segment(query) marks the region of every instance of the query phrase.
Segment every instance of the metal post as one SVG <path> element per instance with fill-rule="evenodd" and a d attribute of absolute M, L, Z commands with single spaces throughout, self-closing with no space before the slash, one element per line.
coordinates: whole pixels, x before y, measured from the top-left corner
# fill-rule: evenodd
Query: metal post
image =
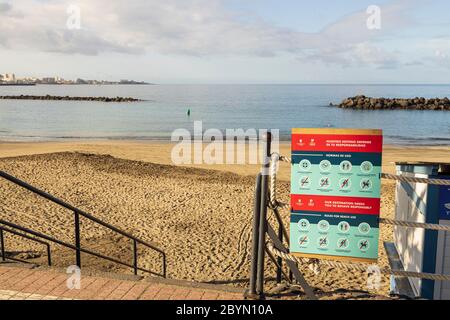
<path fill-rule="evenodd" d="M 261 192 L 261 173 L 257 175 L 256 182 L 255 195 L 253 216 L 252 239 L 252 247 L 250 277 L 250 285 L 249 292 L 250 296 L 255 296 L 256 294 L 257 267 L 258 253 L 259 229 L 260 212 L 260 208 L 261 200 L 260 202 Z"/>
<path fill-rule="evenodd" d="M 272 136 L 270 132 L 268 132 L 265 138 L 265 148 L 263 160 L 261 187 L 260 212 L 259 235 L 258 248 L 257 283 L 256 292 L 261 296 L 259 297 L 264 298 L 264 269 L 265 247 L 265 238 L 267 227 L 267 220 L 266 222 L 268 199 L 268 177 L 270 165 L 271 144 Z"/>
<path fill-rule="evenodd" d="M 133 240 L 133 248 L 134 264 L 134 274 L 137 275 L 138 269 L 138 262 L 137 245 L 137 241 L 135 240 Z"/>
<path fill-rule="evenodd" d="M 289 247 L 289 237 L 285 228 L 281 217 L 277 208 L 273 208 L 272 211 L 273 212 L 278 223 L 279 228 L 278 229 L 278 239 L 279 239 L 281 243 L 283 243 L 283 239 L 285 239 Z M 279 257 L 276 259 L 277 265 L 277 275 L 276 280 L 277 278 L 277 283 L 281 283 L 283 271 L 282 273 L 282 265 L 283 260 Z M 287 280 L 289 281 L 288 277 Z"/>
<path fill-rule="evenodd" d="M 47 244 L 47 252 L 48 266 L 51 266 L 52 265 L 51 252 L 50 246 L 51 245 Z"/>
<path fill-rule="evenodd" d="M 76 211 L 74 212 L 75 216 L 75 237 L 76 257 L 76 264 L 80 269 L 81 267 L 81 252 L 80 247 L 81 249 L 80 232 L 80 228 L 79 213 Z"/>
<path fill-rule="evenodd" d="M 283 261 L 281 257 L 278 257 L 277 260 L 277 269 L 276 280 L 278 284 L 280 284 L 282 279 L 282 263 Z M 281 243 L 283 243 L 283 232 L 282 227 L 283 226 L 279 225 L 278 233 L 278 237 Z"/>
<path fill-rule="evenodd" d="M 0 245 L 1 249 L 2 261 L 5 262 L 6 260 L 5 248 L 4 243 L 4 236 L 3 229 L 0 229 Z"/>
<path fill-rule="evenodd" d="M 163 262 L 163 277 L 166 278 L 167 276 L 167 269 L 166 260 L 166 256 L 164 252 L 162 252 Z"/>

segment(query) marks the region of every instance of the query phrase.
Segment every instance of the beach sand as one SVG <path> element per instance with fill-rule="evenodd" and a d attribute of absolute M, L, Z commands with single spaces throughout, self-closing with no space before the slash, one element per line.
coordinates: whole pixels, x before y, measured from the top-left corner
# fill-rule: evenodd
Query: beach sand
<path fill-rule="evenodd" d="M 78 142 L 0 143 L 0 169 L 28 182 L 94 215 L 147 241 L 155 243 L 167 253 L 168 277 L 178 279 L 227 284 L 244 287 L 248 284 L 251 238 L 251 224 L 255 176 L 259 169 L 259 165 L 204 165 L 174 166 L 170 159 L 172 144 L 120 141 L 76 141 Z M 73 243 L 73 214 L 33 195 L 26 191 L 3 180 L 0 184 L 0 207 L 4 208 L 0 213 L 2 218 Z M 317 276 L 305 264 L 302 269 L 308 282 L 321 293 L 323 298 L 331 299 L 353 297 L 356 292 L 363 296 L 367 290 L 367 276 L 363 273 L 324 267 Z M 90 249 L 113 255 L 128 262 L 132 255 L 130 243 L 101 227 L 82 219 L 82 244 Z M 394 173 L 393 161 L 449 161 L 450 147 L 409 147 L 385 146 L 383 160 L 383 172 Z M 395 183 L 383 179 L 381 216 L 393 217 Z M 139 266 L 157 271 L 161 270 L 161 261 L 157 255 L 139 246 Z M 289 199 L 289 165 L 281 163 L 279 173 L 278 197 L 286 203 Z M 83 255 L 83 266 L 99 268 L 103 270 L 125 271 L 117 265 Z M 56 246 L 54 254 L 55 265 L 64 266 L 74 264 L 74 253 Z M 383 225 L 381 229 L 380 254 L 379 266 L 388 266 L 382 242 L 392 240 L 392 227 Z M 38 246 L 8 237 L 8 249 L 42 251 Z M 372 292 L 374 296 L 388 297 L 389 277 L 383 275 L 380 289 Z M 289 144 L 281 144 L 280 154 L 289 155 Z M 268 263 L 267 276 L 273 279 L 276 270 Z M 281 215 L 288 226 L 289 211 L 284 209 Z M 267 281 L 268 289 L 274 286 L 274 281 Z"/>

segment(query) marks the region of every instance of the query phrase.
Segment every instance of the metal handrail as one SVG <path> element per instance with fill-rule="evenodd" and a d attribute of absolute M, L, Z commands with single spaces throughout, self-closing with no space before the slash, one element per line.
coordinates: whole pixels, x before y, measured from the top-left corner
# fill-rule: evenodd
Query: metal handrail
<path fill-rule="evenodd" d="M 3 262 L 7 259 L 6 255 L 5 244 L 4 236 L 4 232 L 7 232 L 33 241 L 42 244 L 46 246 L 47 253 L 47 257 L 48 265 L 50 266 L 52 265 L 51 254 L 50 244 L 46 242 L 40 240 L 29 236 L 25 234 L 0 226 L 0 250 Z M 8 258 L 9 260 L 13 260 L 23 262 L 27 262 L 21 260 L 9 257 Z"/>
<path fill-rule="evenodd" d="M 81 252 L 87 253 L 107 260 L 133 268 L 136 275 L 138 270 L 150 273 L 159 276 L 166 277 L 166 255 L 164 251 L 160 249 L 154 244 L 149 243 L 138 238 L 103 221 L 73 206 L 62 200 L 57 198 L 52 195 L 33 186 L 3 171 L 0 171 L 0 177 L 1 177 L 34 193 L 73 212 L 75 221 L 75 245 L 68 244 L 61 241 L 19 226 L 12 227 L 37 236 L 70 248 L 76 251 L 76 263 L 78 267 L 81 267 Z M 133 265 L 121 262 L 118 260 L 81 248 L 80 231 L 80 223 L 79 218 L 80 216 L 84 217 L 98 224 L 123 236 L 133 241 L 133 253 L 134 261 Z M 159 253 L 163 260 L 163 270 L 162 274 L 157 273 L 144 269 L 138 267 L 137 262 L 137 244 L 141 244 Z M 0 222 L 7 225 L 11 224 L 1 219 Z"/>
<path fill-rule="evenodd" d="M 88 254 L 119 264 L 132 268 L 135 268 L 135 266 L 107 256 L 101 254 L 87 249 L 82 248 L 78 248 L 74 245 L 65 242 L 49 236 L 32 230 L 4 220 L 0 219 L 0 223 L 19 230 L 26 232 L 35 236 L 46 240 L 60 245 L 70 249 L 77 250 L 84 253 Z M 149 273 L 155 275 L 165 277 L 164 274 L 157 273 L 150 270 L 144 269 L 137 266 L 137 270 Z"/>

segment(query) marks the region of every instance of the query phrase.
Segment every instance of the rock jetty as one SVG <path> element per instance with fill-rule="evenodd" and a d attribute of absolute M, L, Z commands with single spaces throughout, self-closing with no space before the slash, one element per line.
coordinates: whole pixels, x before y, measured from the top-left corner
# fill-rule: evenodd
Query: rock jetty
<path fill-rule="evenodd" d="M 0 99 L 7 100 L 47 100 L 70 101 L 88 101 L 111 102 L 132 102 L 143 101 L 135 98 L 127 97 L 82 97 L 60 96 L 55 96 L 47 95 L 43 96 L 29 95 L 17 95 L 15 96 L 0 96 Z"/>
<path fill-rule="evenodd" d="M 418 97 L 410 99 L 392 98 L 394 99 L 382 98 L 375 98 L 367 97 L 363 95 L 347 98 L 338 105 L 339 108 L 364 110 L 391 110 L 396 109 L 419 110 L 443 110 L 450 111 L 450 99 L 446 97 L 444 98 L 437 98 L 427 99 L 422 97 Z"/>

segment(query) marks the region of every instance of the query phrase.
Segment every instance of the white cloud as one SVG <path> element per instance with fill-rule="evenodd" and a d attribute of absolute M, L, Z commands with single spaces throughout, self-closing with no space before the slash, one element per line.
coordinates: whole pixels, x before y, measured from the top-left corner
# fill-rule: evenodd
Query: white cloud
<path fill-rule="evenodd" d="M 0 3 L 0 13 L 5 13 L 10 11 L 12 7 L 9 3 Z"/>
<path fill-rule="evenodd" d="M 52 0 L 19 0 L 0 6 L 0 45 L 8 48 L 90 55 L 95 55 L 103 52 L 138 53 L 150 52 L 164 54 L 200 56 L 246 55 L 250 56 L 269 57 L 287 53 L 301 57 L 313 57 L 317 60 L 344 65 L 369 64 L 384 67 L 397 65 L 395 55 L 377 48 L 371 41 L 388 34 L 408 24 L 403 11 L 407 5 L 405 1 L 399 0 L 382 7 L 382 31 L 368 30 L 366 26 L 367 15 L 365 11 L 350 15 L 326 27 L 320 33 L 306 33 L 291 29 L 283 28 L 260 20 L 250 19 L 241 19 L 240 13 L 226 9 L 222 0 L 95 0 L 62 1 Z M 66 25 L 67 15 L 66 8 L 72 4 L 78 4 L 81 9 L 81 30 L 67 30 Z"/>
<path fill-rule="evenodd" d="M 425 40 L 419 44 L 418 48 L 423 56 L 422 60 L 423 64 L 440 67 L 450 68 L 450 37 L 445 37 L 443 36 Z"/>

